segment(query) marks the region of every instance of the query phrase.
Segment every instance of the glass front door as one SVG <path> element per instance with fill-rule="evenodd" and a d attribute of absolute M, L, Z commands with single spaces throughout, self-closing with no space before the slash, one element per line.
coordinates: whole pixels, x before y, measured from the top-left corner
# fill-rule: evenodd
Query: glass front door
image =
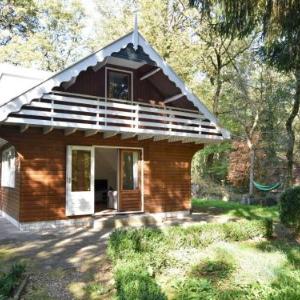
<path fill-rule="evenodd" d="M 121 149 L 120 152 L 120 188 L 119 211 L 139 211 L 142 209 L 141 196 L 141 151 L 137 150 Z"/>
<path fill-rule="evenodd" d="M 94 213 L 94 150 L 92 147 L 78 146 L 68 146 L 67 153 L 67 184 L 66 188 L 67 192 L 66 203 L 66 216 L 77 215 L 86 215 Z"/>

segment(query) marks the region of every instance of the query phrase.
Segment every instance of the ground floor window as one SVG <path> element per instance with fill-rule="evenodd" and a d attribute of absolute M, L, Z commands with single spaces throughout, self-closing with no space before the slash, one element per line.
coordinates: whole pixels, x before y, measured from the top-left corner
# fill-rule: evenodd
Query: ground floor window
<path fill-rule="evenodd" d="M 14 147 L 9 147 L 2 152 L 1 176 L 1 186 L 4 187 L 9 187 L 14 188 L 15 186 L 15 169 L 16 171 L 15 163 L 16 165 L 15 158 L 16 156 Z"/>

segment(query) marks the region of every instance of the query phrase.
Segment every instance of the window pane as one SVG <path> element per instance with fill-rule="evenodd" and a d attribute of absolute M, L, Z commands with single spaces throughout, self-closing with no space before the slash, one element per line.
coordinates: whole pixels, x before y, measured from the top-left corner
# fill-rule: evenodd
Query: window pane
<path fill-rule="evenodd" d="M 123 180 L 122 179 L 123 184 L 122 189 L 125 190 L 131 190 L 138 189 L 139 185 L 139 179 L 138 156 L 138 152 L 137 152 L 131 151 L 133 152 L 123 152 L 123 168 L 122 172 Z"/>
<path fill-rule="evenodd" d="M 129 96 L 130 92 L 129 91 L 130 87 L 130 83 L 129 74 L 109 71 L 108 74 L 108 97 L 111 98 L 122 99 L 129 100 Z"/>
<path fill-rule="evenodd" d="M 82 150 L 72 150 L 72 191 L 90 191 L 91 185 L 91 156 L 90 151 Z"/>
<path fill-rule="evenodd" d="M 1 178 L 1 184 L 2 186 L 14 188 L 15 186 L 15 169 L 16 171 L 15 164 L 15 159 L 16 155 L 14 147 L 10 147 L 2 152 L 2 159 Z"/>

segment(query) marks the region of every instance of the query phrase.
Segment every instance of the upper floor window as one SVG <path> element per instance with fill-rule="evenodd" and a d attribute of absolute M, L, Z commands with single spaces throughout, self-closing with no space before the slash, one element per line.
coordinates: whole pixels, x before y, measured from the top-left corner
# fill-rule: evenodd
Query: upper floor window
<path fill-rule="evenodd" d="M 129 100 L 131 99 L 131 75 L 132 74 L 123 72 L 115 71 L 108 69 L 108 97 L 111 98 Z"/>
<path fill-rule="evenodd" d="M 1 186 L 4 187 L 9 187 L 14 188 L 15 186 L 15 163 L 16 165 L 15 159 L 16 153 L 15 155 L 15 150 L 14 146 L 6 149 L 2 152 L 1 177 Z"/>

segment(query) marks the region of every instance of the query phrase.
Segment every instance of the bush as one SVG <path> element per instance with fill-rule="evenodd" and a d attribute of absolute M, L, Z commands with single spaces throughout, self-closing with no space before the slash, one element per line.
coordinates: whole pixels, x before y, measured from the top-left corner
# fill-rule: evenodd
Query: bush
<path fill-rule="evenodd" d="M 175 227 L 169 229 L 168 236 L 169 243 L 175 248 L 182 247 L 206 247 L 214 242 L 223 241 L 242 241 L 255 238 L 256 237 L 264 237 L 268 238 L 272 236 L 273 230 L 273 224 L 272 219 L 263 219 L 259 220 L 243 220 L 236 222 L 230 222 L 223 224 L 207 224 L 192 226 L 187 228 Z"/>
<path fill-rule="evenodd" d="M 229 222 L 224 225 L 226 240 L 231 241 L 241 241 L 255 238 L 256 237 L 263 237 L 270 238 L 273 233 L 273 223 L 272 219 L 266 219 L 256 220 L 251 221 Z"/>
<path fill-rule="evenodd" d="M 0 274 L 0 299 L 6 299 L 10 296 L 11 296 L 14 290 L 18 285 L 23 274 L 25 270 L 25 266 L 22 264 L 14 264 L 11 268 L 11 269 L 8 273 L 4 273 Z"/>
<path fill-rule="evenodd" d="M 280 200 L 279 208 L 280 218 L 281 222 L 287 226 L 294 228 L 296 231 L 300 231 L 300 186 L 296 187 L 285 190 L 285 192 L 281 195 Z"/>
<path fill-rule="evenodd" d="M 114 231 L 111 235 L 108 242 L 108 255 L 113 260 L 126 258 L 130 260 L 139 255 L 143 256 L 145 264 L 145 259 L 149 253 L 155 252 L 156 258 L 158 253 L 164 259 L 165 247 L 177 249 L 181 247 L 206 247 L 214 242 L 223 241 L 242 241 L 258 237 L 266 237 L 268 238 L 272 236 L 272 219 L 261 219 L 259 220 L 243 220 L 235 222 L 230 222 L 223 224 L 212 223 L 190 226 L 186 228 L 179 226 L 170 227 L 166 232 L 156 229 L 151 228 L 131 229 L 119 229 Z M 159 264 L 165 264 L 165 261 L 160 261 Z M 152 260 L 150 256 L 149 261 Z"/>
<path fill-rule="evenodd" d="M 174 300 L 204 300 L 215 299 L 217 298 L 217 294 L 215 291 L 215 289 L 209 281 L 205 279 L 187 278 L 187 279 L 183 281 L 179 281 L 175 287 L 176 291 L 176 296 L 175 294 Z"/>
<path fill-rule="evenodd" d="M 166 300 L 167 298 L 155 281 L 149 274 L 146 270 L 139 265 L 129 263 L 123 264 L 117 269 L 115 273 L 115 277 L 117 293 L 117 298 L 120 300 L 138 299 L 141 300 Z"/>
<path fill-rule="evenodd" d="M 113 232 L 110 236 L 108 244 L 108 249 L 107 253 L 111 259 L 115 259 L 119 257 L 124 257 L 127 255 L 133 255 L 137 253 L 150 252 L 148 251 L 154 250 L 163 238 L 163 234 L 160 230 L 156 229 L 146 228 L 142 228 L 138 229 L 118 229 Z"/>

